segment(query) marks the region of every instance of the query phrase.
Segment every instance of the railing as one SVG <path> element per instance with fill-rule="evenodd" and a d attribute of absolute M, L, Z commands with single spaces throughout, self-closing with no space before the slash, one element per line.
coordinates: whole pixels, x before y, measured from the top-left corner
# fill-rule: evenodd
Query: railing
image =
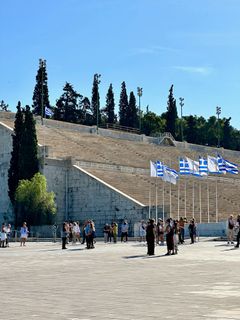
<path fill-rule="evenodd" d="M 107 122 L 105 126 L 102 126 L 102 128 L 110 129 L 114 130 L 123 131 L 136 134 L 140 134 L 140 130 L 137 128 L 129 127 L 116 124 L 108 123 Z"/>

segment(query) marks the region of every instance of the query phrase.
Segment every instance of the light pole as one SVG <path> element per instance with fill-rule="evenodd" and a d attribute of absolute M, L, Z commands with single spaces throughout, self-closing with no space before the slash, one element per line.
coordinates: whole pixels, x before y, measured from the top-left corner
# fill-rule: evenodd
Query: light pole
<path fill-rule="evenodd" d="M 217 106 L 216 108 L 216 112 L 218 120 L 218 144 L 217 146 L 219 149 L 220 145 L 220 127 L 219 116 L 221 113 L 221 107 Z"/>
<path fill-rule="evenodd" d="M 141 108 L 140 99 L 142 95 L 143 91 L 143 88 L 137 87 L 137 93 L 139 97 L 139 130 L 141 134 Z"/>
<path fill-rule="evenodd" d="M 184 104 L 184 98 L 180 97 L 179 100 L 180 100 L 181 114 L 181 140 L 183 143 L 183 124 L 182 115 L 182 111 Z"/>
<path fill-rule="evenodd" d="M 42 59 L 39 59 L 39 67 L 41 71 L 41 122 L 43 126 L 44 109 L 43 102 L 43 95 L 44 97 L 43 88 L 43 72 L 44 70 L 42 69 L 46 68 L 46 60 Z"/>

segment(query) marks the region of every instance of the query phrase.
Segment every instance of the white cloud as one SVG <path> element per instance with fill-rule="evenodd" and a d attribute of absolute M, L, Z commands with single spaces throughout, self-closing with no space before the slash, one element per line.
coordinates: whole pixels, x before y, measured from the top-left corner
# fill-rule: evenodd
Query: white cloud
<path fill-rule="evenodd" d="M 156 54 L 156 55 L 162 52 L 171 52 L 175 53 L 180 51 L 180 50 L 168 47 L 161 46 L 155 45 L 154 46 L 138 48 L 135 48 L 131 50 L 131 55 L 138 55 L 151 54 Z"/>
<path fill-rule="evenodd" d="M 181 71 L 189 73 L 195 73 L 203 75 L 208 75 L 212 73 L 213 69 L 214 68 L 208 67 L 204 67 L 188 66 L 174 66 L 173 68 L 178 70 Z"/>

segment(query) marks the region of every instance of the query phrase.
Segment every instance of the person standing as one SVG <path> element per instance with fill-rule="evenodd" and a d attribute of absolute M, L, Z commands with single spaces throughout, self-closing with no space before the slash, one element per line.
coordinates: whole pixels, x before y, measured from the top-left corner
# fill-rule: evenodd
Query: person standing
<path fill-rule="evenodd" d="M 155 229 L 155 223 L 154 219 L 149 219 L 149 222 L 146 229 L 146 233 L 147 247 L 148 249 L 147 254 L 150 255 L 154 255 L 155 243 L 156 230 Z"/>
<path fill-rule="evenodd" d="M 235 247 L 235 248 L 239 248 L 240 236 L 240 215 L 237 216 L 236 226 L 235 226 L 238 231 L 237 236 L 237 243 Z"/>
<path fill-rule="evenodd" d="M 7 233 L 5 224 L 3 222 L 1 229 L 1 247 L 4 248 L 7 241 Z"/>
<path fill-rule="evenodd" d="M 144 221 L 145 220 L 141 220 L 139 228 L 139 241 L 141 242 L 145 242 L 146 238 L 146 225 Z"/>
<path fill-rule="evenodd" d="M 233 240 L 234 234 L 234 228 L 235 224 L 234 220 L 233 215 L 230 215 L 228 219 L 228 243 L 226 244 L 234 244 Z"/>
<path fill-rule="evenodd" d="M 6 243 L 6 247 L 9 247 L 9 243 L 11 236 L 11 224 L 8 224 L 7 228 L 6 226 L 6 236 L 7 234 Z"/>
<path fill-rule="evenodd" d="M 118 225 L 115 221 L 113 224 L 113 237 L 114 243 L 117 243 L 118 231 Z"/>
<path fill-rule="evenodd" d="M 27 223 L 25 222 L 24 221 L 23 225 L 20 230 L 20 246 L 24 246 L 26 245 L 26 241 L 28 236 L 29 231 L 28 230 Z"/>
<path fill-rule="evenodd" d="M 61 236 L 62 240 L 62 249 L 67 249 L 66 246 L 68 234 L 68 227 L 66 222 L 64 222 L 62 226 Z"/>
<path fill-rule="evenodd" d="M 191 244 L 193 244 L 196 240 L 196 226 L 194 218 L 190 221 L 190 222 L 189 226 L 188 226 L 190 238 L 191 240 Z"/>
<path fill-rule="evenodd" d="M 127 243 L 128 239 L 128 230 L 129 226 L 126 220 L 125 220 L 121 226 L 121 241 L 122 243 L 124 238 L 125 238 L 124 242 L 126 241 Z"/>
<path fill-rule="evenodd" d="M 166 222 L 166 230 L 165 228 L 166 236 L 167 251 L 166 255 L 174 254 L 174 231 L 171 223 L 171 219 L 167 219 Z"/>
<path fill-rule="evenodd" d="M 184 228 L 185 224 L 185 222 L 183 218 L 184 217 L 180 217 L 179 224 L 179 243 L 182 244 L 184 243 L 185 232 Z"/>

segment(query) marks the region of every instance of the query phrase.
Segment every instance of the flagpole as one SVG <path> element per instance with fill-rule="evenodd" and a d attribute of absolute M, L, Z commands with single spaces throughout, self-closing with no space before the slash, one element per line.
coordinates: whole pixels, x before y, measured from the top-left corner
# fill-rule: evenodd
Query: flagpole
<path fill-rule="evenodd" d="M 218 189 L 217 176 L 216 179 L 216 224 L 218 221 Z"/>
<path fill-rule="evenodd" d="M 180 181 L 179 179 L 178 186 L 178 221 L 180 219 L 180 215 L 179 210 L 180 209 L 179 206 L 179 201 L 180 187 Z"/>
<path fill-rule="evenodd" d="M 199 203 L 200 213 L 199 218 L 201 224 L 202 221 L 202 214 L 201 199 L 201 183 L 199 180 Z"/>
<path fill-rule="evenodd" d="M 192 189 L 193 187 L 192 193 L 193 191 L 192 197 L 193 197 L 192 201 L 193 199 L 193 205 L 192 203 L 193 207 L 192 212 L 194 218 L 194 204 L 195 200 L 194 189 L 194 181 L 193 179 Z"/>
<path fill-rule="evenodd" d="M 209 182 L 207 177 L 207 192 L 208 206 L 208 224 L 210 222 L 209 209 L 210 205 L 209 207 Z"/>
<path fill-rule="evenodd" d="M 172 207 L 171 202 L 171 181 L 170 184 L 170 193 L 169 191 L 170 197 L 170 218 L 172 216 L 172 212 L 171 207 Z"/>
<path fill-rule="evenodd" d="M 151 182 L 150 180 L 149 189 L 149 220 L 151 216 Z"/>
<path fill-rule="evenodd" d="M 185 178 L 185 219 L 186 217 L 186 210 L 187 198 L 186 197 L 187 197 L 186 193 L 186 189 L 187 185 L 186 176 Z"/>
<path fill-rule="evenodd" d="M 165 183 L 162 179 L 163 185 L 163 221 L 165 221 L 165 200 L 164 202 L 165 198 L 164 200 L 165 187 Z"/>
<path fill-rule="evenodd" d="M 156 190 L 156 223 L 157 221 L 158 212 L 157 203 L 157 178 L 156 176 L 156 181 L 155 185 L 156 189 L 155 192 Z"/>

